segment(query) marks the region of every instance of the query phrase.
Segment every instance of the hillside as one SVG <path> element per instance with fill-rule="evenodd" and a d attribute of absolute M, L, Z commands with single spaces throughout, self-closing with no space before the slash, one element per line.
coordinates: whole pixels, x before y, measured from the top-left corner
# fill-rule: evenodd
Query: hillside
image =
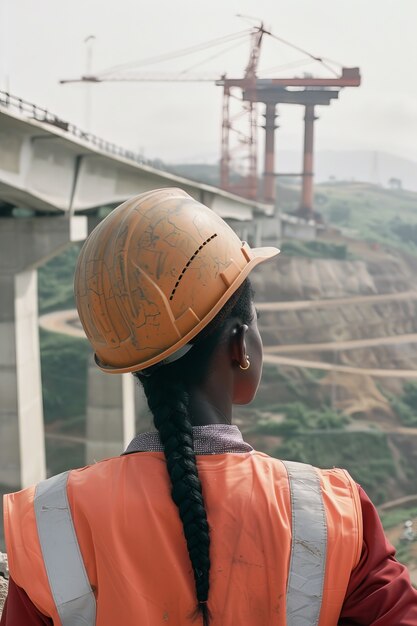
<path fill-rule="evenodd" d="M 417 293 L 414 289 L 414 267 L 399 254 L 378 251 L 368 251 L 367 259 L 352 261 L 283 257 L 274 264 L 264 265 L 252 275 L 261 316 L 259 323 L 265 346 L 265 361 L 267 365 L 260 392 L 252 409 L 237 409 L 237 417 L 256 445 L 274 455 L 285 456 L 323 466 L 344 466 L 366 488 L 376 502 L 382 502 L 401 494 L 414 493 L 417 462 Z"/>

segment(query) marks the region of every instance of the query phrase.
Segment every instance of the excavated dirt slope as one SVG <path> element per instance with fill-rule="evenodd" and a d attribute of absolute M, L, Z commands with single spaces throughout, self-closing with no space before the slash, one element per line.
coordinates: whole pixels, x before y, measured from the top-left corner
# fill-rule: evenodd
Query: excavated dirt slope
<path fill-rule="evenodd" d="M 410 370 L 417 369 L 417 287 L 413 264 L 400 256 L 382 255 L 379 251 L 373 255 L 369 250 L 367 260 L 343 261 L 331 259 L 308 259 L 296 257 L 284 257 L 273 263 L 263 265 L 252 277 L 261 314 L 260 325 L 265 347 L 278 346 L 280 354 L 313 360 L 322 360 L 328 363 L 353 366 L 361 368 Z M 397 392 L 401 387 L 401 381 L 386 379 L 383 385 Z M 267 303 L 277 302 L 276 311 L 272 304 L 268 307 Z M 339 385 L 342 377 L 337 375 Z"/>
<path fill-rule="evenodd" d="M 355 250 L 358 260 L 310 259 L 298 257 L 283 257 L 258 268 L 251 277 L 261 315 L 259 322 L 265 346 L 265 361 L 291 380 L 303 385 L 301 373 L 312 362 L 323 365 L 321 374 L 316 381 L 306 380 L 311 397 L 326 397 L 332 408 L 341 410 L 353 419 L 349 430 L 378 429 L 387 433 L 389 446 L 397 471 L 398 483 L 392 484 L 392 496 L 415 492 L 414 477 L 417 472 L 417 429 L 406 428 L 400 422 L 389 400 L 389 394 L 401 395 L 405 380 L 417 379 L 417 306 L 416 259 L 362 245 Z M 263 382 L 261 391 L 270 403 L 284 403 L 290 401 L 290 396 L 282 383 L 273 381 Z M 264 437 L 262 443 L 263 447 L 274 446 L 277 442 Z M 404 471 L 404 464 L 409 464 L 407 477 Z M 244 419 L 246 414 L 243 410 L 239 415 Z"/>

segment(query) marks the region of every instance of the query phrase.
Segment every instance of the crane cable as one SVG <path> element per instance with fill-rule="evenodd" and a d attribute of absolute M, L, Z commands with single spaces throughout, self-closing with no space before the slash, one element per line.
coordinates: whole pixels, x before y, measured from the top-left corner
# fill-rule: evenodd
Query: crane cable
<path fill-rule="evenodd" d="M 317 62 L 321 64 L 329 71 L 333 74 L 338 77 L 338 73 L 328 64 L 329 61 L 334 63 L 339 64 L 328 59 L 314 55 L 302 48 L 274 34 L 269 31 L 265 31 L 265 33 L 281 43 L 290 47 L 307 56 Z"/>
<path fill-rule="evenodd" d="M 300 67 L 309 64 L 317 62 L 312 59 L 298 59 L 287 63 L 267 68 L 262 70 L 263 74 L 272 72 L 283 71 L 289 69 Z"/>
<path fill-rule="evenodd" d="M 203 60 L 198 62 L 179 72 L 180 76 L 184 74 L 190 70 L 194 68 L 204 64 L 213 59 L 218 57 L 227 52 L 244 44 L 246 44 L 246 40 L 241 39 L 225 49 L 210 56 Z"/>
<path fill-rule="evenodd" d="M 250 32 L 249 28 L 236 33 L 218 38 L 196 45 L 181 49 L 175 52 L 166 53 L 136 61 L 114 66 L 97 74 L 97 77 L 101 78 L 105 78 L 110 74 L 132 68 L 140 67 L 146 65 L 156 64 L 164 61 L 169 60 L 204 50 L 239 38 L 246 37 Z"/>

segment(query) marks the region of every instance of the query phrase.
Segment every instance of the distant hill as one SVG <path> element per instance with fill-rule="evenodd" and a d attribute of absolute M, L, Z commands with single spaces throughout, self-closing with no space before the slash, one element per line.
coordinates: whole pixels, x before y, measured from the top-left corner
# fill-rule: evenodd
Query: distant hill
<path fill-rule="evenodd" d="M 356 239 L 378 242 L 409 253 L 416 255 L 417 251 L 417 193 L 400 189 L 385 189 L 379 186 L 368 183 L 350 182 L 336 182 L 317 184 L 315 195 L 315 208 L 324 217 L 325 221 L 338 227 L 347 235 Z"/>
<path fill-rule="evenodd" d="M 417 162 L 383 152 L 371 151 L 332 151 L 320 151 L 316 154 L 315 163 L 315 178 L 317 182 L 325 182 L 333 179 L 338 180 L 367 182 L 388 188 L 390 179 L 395 178 L 401 181 L 403 189 L 417 191 Z M 298 172 L 301 168 L 301 152 L 284 150 L 280 152 L 280 163 L 279 172 Z"/>
<path fill-rule="evenodd" d="M 182 176 L 201 182 L 215 186 L 219 185 L 219 164 L 211 164 L 199 163 L 195 164 L 181 163 L 171 163 L 169 164 L 164 164 L 165 169 L 180 176 Z"/>
<path fill-rule="evenodd" d="M 315 182 L 326 182 L 330 180 L 345 181 L 360 181 L 388 187 L 390 179 L 396 179 L 400 181 L 403 189 L 417 191 L 417 162 L 387 153 L 374 151 L 318 151 L 315 158 Z M 174 163 L 164 166 L 169 170 L 188 177 L 215 185 L 219 184 L 219 168 L 217 164 L 195 164 Z M 279 166 L 278 170 L 280 173 L 301 171 L 301 152 L 284 150 L 279 152 Z"/>

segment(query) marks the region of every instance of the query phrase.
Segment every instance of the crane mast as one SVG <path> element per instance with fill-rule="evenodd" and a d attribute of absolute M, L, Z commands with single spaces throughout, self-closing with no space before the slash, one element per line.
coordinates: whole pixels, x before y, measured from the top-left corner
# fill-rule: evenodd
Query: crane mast
<path fill-rule="evenodd" d="M 220 183 L 223 188 L 240 194 L 251 199 L 256 199 L 258 194 L 257 181 L 257 157 L 258 153 L 257 140 L 257 103 L 252 100 L 243 103 L 242 113 L 233 117 L 231 113 L 231 105 L 232 89 L 236 90 L 236 85 L 225 77 L 222 77 L 223 91 L 222 143 L 220 166 Z M 251 31 L 251 37 L 252 43 L 248 62 L 242 82 L 242 87 L 251 90 L 256 89 L 256 76 L 260 55 L 263 36 L 265 32 L 262 24 Z M 246 151 L 247 167 L 247 172 L 241 181 L 233 183 L 231 179 L 232 160 L 231 153 L 231 134 L 237 134 L 238 152 Z M 245 133 L 235 125 L 238 121 L 240 128 L 246 120 L 246 129 Z"/>

